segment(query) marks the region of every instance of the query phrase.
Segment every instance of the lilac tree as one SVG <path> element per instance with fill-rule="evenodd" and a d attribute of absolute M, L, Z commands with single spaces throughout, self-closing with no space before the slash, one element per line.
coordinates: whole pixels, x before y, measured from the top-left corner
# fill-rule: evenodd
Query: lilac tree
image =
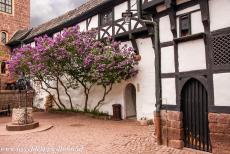
<path fill-rule="evenodd" d="M 65 89 L 65 94 L 68 96 L 71 109 L 73 109 L 72 99 L 68 91 L 69 88 L 77 89 L 79 84 L 84 88 L 85 101 L 84 106 L 84 111 L 88 111 L 88 103 L 90 91 L 94 85 L 102 86 L 104 90 L 102 99 L 98 101 L 97 105 L 94 107 L 94 111 L 98 110 L 101 105 L 103 105 L 106 96 L 111 92 L 113 85 L 122 81 L 122 80 L 126 80 L 137 74 L 137 71 L 135 67 L 137 64 L 134 59 L 134 54 L 133 49 L 126 46 L 121 47 L 121 43 L 108 39 L 104 42 L 96 40 L 96 31 L 80 32 L 78 25 L 64 30 L 63 33 L 54 38 L 46 36 L 35 38 L 36 47 L 25 46 L 15 50 L 14 54 L 10 63 L 10 70 L 11 74 L 16 74 L 21 71 L 28 75 L 32 80 L 40 82 L 42 89 L 51 94 L 51 89 L 56 91 L 59 103 L 55 102 L 59 108 L 66 108 L 60 97 L 60 86 Z"/>
<path fill-rule="evenodd" d="M 119 83 L 123 80 L 125 80 L 129 79 L 137 74 L 138 72 L 135 66 L 137 63 L 134 59 L 135 54 L 133 48 L 128 48 L 127 45 L 123 46 L 122 47 L 120 42 L 118 42 L 114 41 L 109 38 L 108 38 L 103 45 L 102 51 L 98 52 L 94 52 L 95 57 L 95 61 L 94 63 L 96 66 L 97 81 L 97 85 L 98 85 L 102 86 L 104 90 L 102 99 L 99 100 L 94 108 L 94 111 L 97 111 L 103 104 L 107 95 L 110 93 L 114 84 Z"/>

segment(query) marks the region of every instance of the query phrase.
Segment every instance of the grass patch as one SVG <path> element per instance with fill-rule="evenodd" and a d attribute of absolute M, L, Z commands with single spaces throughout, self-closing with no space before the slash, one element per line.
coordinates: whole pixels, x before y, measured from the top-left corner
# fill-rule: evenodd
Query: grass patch
<path fill-rule="evenodd" d="M 88 108 L 87 112 L 77 109 L 72 109 L 74 110 L 68 109 L 53 109 L 49 110 L 52 112 L 56 112 L 71 113 L 84 113 L 91 114 L 95 116 L 109 116 L 109 114 L 108 113 L 97 110 L 96 111 L 92 110 L 89 110 Z"/>

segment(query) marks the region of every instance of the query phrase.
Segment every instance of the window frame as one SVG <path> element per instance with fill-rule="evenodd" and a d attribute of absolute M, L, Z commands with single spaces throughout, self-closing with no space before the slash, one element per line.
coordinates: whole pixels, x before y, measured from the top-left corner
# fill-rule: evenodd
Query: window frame
<path fill-rule="evenodd" d="M 102 13 L 100 13 L 99 18 L 100 22 L 100 26 L 104 26 L 107 25 L 112 24 L 112 23 L 114 19 L 114 13 L 113 8 L 110 8 L 106 10 Z M 104 22 L 104 17 L 106 14 L 110 14 L 111 12 L 111 20 L 110 20 L 106 22 Z"/>
<path fill-rule="evenodd" d="M 188 14 L 184 14 L 179 17 L 179 36 L 181 37 L 185 37 L 191 35 L 191 15 L 189 12 Z M 182 20 L 185 18 L 189 19 L 188 20 L 188 26 L 189 26 L 187 30 L 188 30 L 188 34 L 183 36 L 182 35 Z"/>
<path fill-rule="evenodd" d="M 13 12 L 13 0 L 8 0 L 12 3 L 11 4 L 7 4 L 6 1 L 7 0 L 2 0 L 5 2 L 0 2 L 1 5 L 4 5 L 5 10 L 0 10 L 0 12 L 7 13 L 8 14 L 12 14 Z M 7 11 L 7 7 L 11 8 L 11 11 L 9 12 Z"/>

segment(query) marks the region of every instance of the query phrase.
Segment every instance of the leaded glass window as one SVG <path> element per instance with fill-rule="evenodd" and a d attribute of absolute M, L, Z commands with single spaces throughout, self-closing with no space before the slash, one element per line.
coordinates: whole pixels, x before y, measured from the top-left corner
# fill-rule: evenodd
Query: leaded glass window
<path fill-rule="evenodd" d="M 12 12 L 12 0 L 0 0 L 0 11 L 3 12 L 11 14 Z"/>

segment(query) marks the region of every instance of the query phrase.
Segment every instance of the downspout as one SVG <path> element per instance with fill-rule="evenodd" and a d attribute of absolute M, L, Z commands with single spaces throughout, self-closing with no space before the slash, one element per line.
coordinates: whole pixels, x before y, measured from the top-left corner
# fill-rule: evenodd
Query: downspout
<path fill-rule="evenodd" d="M 156 110 L 154 113 L 154 119 L 156 135 L 157 139 L 157 143 L 158 145 L 162 145 L 162 141 L 161 126 L 161 113 L 160 115 L 162 103 L 161 100 L 161 64 L 160 60 L 161 58 L 160 53 L 159 36 L 159 26 L 157 22 L 156 21 L 146 20 L 140 19 L 140 21 L 144 23 L 151 28 L 154 27 L 154 33 L 150 32 L 151 40 L 152 40 L 153 48 L 155 52 L 155 86 L 156 104 Z"/>
<path fill-rule="evenodd" d="M 157 142 L 158 145 L 162 145 L 162 140 L 161 121 L 161 108 L 162 104 L 161 99 L 161 58 L 160 54 L 159 35 L 159 23 L 153 20 L 148 20 L 142 19 L 142 0 L 138 0 L 137 2 L 138 6 L 138 17 L 141 22 L 145 23 L 148 28 L 149 26 L 150 31 L 149 33 L 151 37 L 152 42 L 154 51 L 155 51 L 155 86 L 156 104 L 156 111 L 154 112 L 154 116 L 155 130 Z M 154 29 L 154 33 L 152 33 L 152 28 Z"/>

